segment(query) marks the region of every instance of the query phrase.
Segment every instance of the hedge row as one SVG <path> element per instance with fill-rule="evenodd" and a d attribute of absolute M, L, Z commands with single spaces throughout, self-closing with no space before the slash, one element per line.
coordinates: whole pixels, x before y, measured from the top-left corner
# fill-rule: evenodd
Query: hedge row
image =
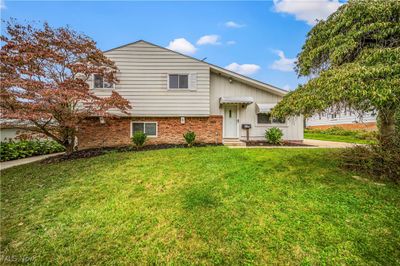
<path fill-rule="evenodd" d="M 65 150 L 63 146 L 54 141 L 46 140 L 24 140 L 20 141 L 16 141 L 0 142 L 0 161 L 6 161 L 23 158 L 39 155 L 50 154 L 50 153 L 61 152 Z"/>

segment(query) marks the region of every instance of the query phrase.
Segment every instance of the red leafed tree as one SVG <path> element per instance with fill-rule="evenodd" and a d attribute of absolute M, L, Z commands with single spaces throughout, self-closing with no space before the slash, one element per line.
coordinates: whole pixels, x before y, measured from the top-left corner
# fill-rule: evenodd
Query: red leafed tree
<path fill-rule="evenodd" d="M 87 117 L 100 116 L 106 117 L 111 115 L 108 111 L 113 108 L 125 114 L 130 107 L 128 101 L 121 97 L 117 92 L 113 91 L 110 97 L 97 97 L 90 88 L 88 82 L 94 74 L 103 76 L 104 80 L 110 83 L 118 82 L 116 76 L 117 66 L 96 47 L 96 43 L 88 37 L 77 32 L 67 27 L 53 28 L 46 23 L 41 27 L 20 24 L 13 19 L 6 23 L 6 34 L 1 36 L 2 45 L 0 59 L 0 87 L 1 91 L 0 110 L 2 119 L 11 119 L 23 122 L 18 123 L 18 127 L 42 133 L 55 140 L 66 148 L 67 153 L 73 152 L 77 128 Z"/>

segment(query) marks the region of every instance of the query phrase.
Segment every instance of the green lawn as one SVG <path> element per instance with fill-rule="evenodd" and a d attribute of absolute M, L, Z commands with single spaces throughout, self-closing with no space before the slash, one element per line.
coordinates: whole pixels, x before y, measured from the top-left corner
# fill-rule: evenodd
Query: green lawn
<path fill-rule="evenodd" d="M 1 175 L 1 246 L 3 262 L 10 258 L 40 265 L 65 264 L 177 264 L 262 264 L 266 264 L 391 265 L 400 264 L 400 187 L 390 184 L 382 186 L 353 179 L 352 174 L 341 171 L 331 155 L 332 150 L 314 149 L 230 149 L 223 147 L 175 149 L 133 153 L 111 153 L 103 156 L 48 165 L 33 164 L 4 170 Z"/>
<path fill-rule="evenodd" d="M 307 139 L 323 140 L 330 141 L 345 142 L 349 143 L 366 144 L 370 144 L 375 142 L 371 140 L 360 139 L 353 136 L 352 136 L 332 135 L 319 133 L 306 133 L 305 131 L 304 136 L 304 138 Z"/>

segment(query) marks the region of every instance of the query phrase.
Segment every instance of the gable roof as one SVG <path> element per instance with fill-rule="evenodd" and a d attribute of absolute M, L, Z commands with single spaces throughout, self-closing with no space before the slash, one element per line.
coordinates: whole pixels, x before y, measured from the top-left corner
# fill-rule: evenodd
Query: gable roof
<path fill-rule="evenodd" d="M 198 59 L 178 52 L 169 49 L 143 40 L 140 40 L 133 42 L 110 49 L 102 52 L 106 53 L 118 49 L 131 45 L 134 45 L 138 43 L 144 43 L 171 52 L 207 65 L 209 66 L 211 71 L 228 77 L 233 78 L 239 81 L 252 86 L 259 89 L 264 90 L 277 95 L 282 96 L 288 93 L 288 91 L 281 89 L 277 87 L 257 80 L 240 74 L 226 69 L 218 66 Z"/>

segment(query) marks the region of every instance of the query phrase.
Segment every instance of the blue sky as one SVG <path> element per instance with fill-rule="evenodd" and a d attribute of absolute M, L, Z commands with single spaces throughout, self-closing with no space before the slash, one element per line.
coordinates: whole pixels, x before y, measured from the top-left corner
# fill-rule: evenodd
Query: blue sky
<path fill-rule="evenodd" d="M 260 2 L 226 2 L 191 2 L 177 1 L 171 2 L 97 1 L 1 1 L 1 17 L 6 20 L 11 17 L 16 18 L 20 21 L 46 21 L 55 27 L 69 25 L 74 29 L 89 36 L 97 42 L 99 48 L 105 50 L 141 39 L 181 52 L 200 59 L 207 57 L 206 61 L 249 76 L 285 89 L 295 89 L 300 81 L 293 69 L 293 63 L 303 44 L 307 33 L 315 23 L 315 19 L 323 19 L 336 10 L 340 3 L 336 0 L 279 0 Z"/>

